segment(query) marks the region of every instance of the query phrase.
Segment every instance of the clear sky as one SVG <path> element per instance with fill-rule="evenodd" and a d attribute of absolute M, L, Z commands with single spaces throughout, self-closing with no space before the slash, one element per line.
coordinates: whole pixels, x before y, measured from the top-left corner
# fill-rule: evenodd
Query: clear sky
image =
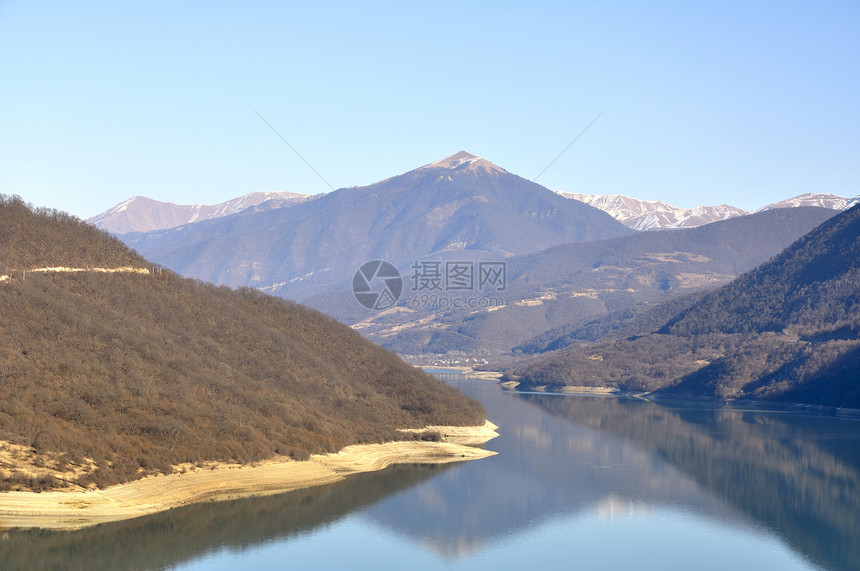
<path fill-rule="evenodd" d="M 531 2 L 350 3 L 324 2 L 55 2 L 0 0 L 0 191 L 88 218 L 136 194 L 177 203 L 217 203 L 251 191 L 283 190 L 313 194 L 330 190 L 256 114 L 262 115 L 334 188 L 368 184 L 467 149 L 524 178 L 533 179 L 600 113 L 605 113 L 536 181 L 552 189 L 597 194 L 618 193 L 685 206 L 726 203 L 749 209 L 805 192 L 830 192 L 846 196 L 860 195 L 860 1 Z"/>

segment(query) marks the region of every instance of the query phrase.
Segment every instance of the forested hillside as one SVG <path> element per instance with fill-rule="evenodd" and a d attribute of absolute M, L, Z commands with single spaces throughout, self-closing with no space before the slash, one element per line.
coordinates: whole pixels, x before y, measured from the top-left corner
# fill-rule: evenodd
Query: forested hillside
<path fill-rule="evenodd" d="M 67 213 L 45 208 L 33 209 L 19 197 L 7 197 L 0 194 L 0 274 L 8 275 L 12 272 L 51 265 L 81 268 L 95 267 L 150 266 L 147 261 L 116 239 Z"/>
<path fill-rule="evenodd" d="M 821 224 L 768 262 L 680 312 L 650 334 L 571 347 L 509 372 L 506 380 L 518 380 L 525 386 L 604 386 L 687 395 L 778 400 L 835 406 L 860 407 L 860 205 Z"/>
<path fill-rule="evenodd" d="M 772 260 L 711 294 L 669 322 L 660 332 L 683 336 L 708 333 L 749 333 L 778 332 L 792 325 L 801 328 L 801 333 L 809 335 L 856 327 L 860 308 L 860 210 L 856 207 L 831 219 L 802 237 Z"/>
<path fill-rule="evenodd" d="M 335 451 L 349 444 L 399 439 L 397 428 L 441 424 L 476 425 L 486 417 L 481 405 L 408 364 L 319 312 L 251 290 L 235 290 L 207 285 L 165 271 L 153 274 L 61 273 L 29 273 L 0 283 L 0 449 L 0 489 L 43 488 L 67 484 L 104 486 L 159 472 L 170 472 L 176 463 L 224 461 L 251 462 L 279 454 L 301 459 L 312 453 Z M 50 211 L 34 211 L 17 198 L 0 201 L 0 264 L 11 269 L 60 266 L 97 267 L 149 264 L 118 241 L 72 217 Z M 40 468 L 65 471 L 68 482 L 39 474 Z"/>

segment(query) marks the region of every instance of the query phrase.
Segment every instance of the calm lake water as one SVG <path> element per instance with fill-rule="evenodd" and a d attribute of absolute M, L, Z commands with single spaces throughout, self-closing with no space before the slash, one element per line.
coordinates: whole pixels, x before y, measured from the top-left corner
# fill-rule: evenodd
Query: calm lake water
<path fill-rule="evenodd" d="M 860 569 L 860 421 L 698 404 L 660 404 L 634 399 L 569 395 L 525 394 L 502 390 L 492 382 L 469 380 L 452 373 L 445 380 L 482 401 L 501 435 L 485 446 L 500 453 L 492 458 L 443 466 L 411 465 L 350 477 L 346 482 L 272 497 L 197 505 L 131 521 L 99 526 L 77 532 L 9 531 L 0 535 L 0 568 L 115 569 L 175 568 L 180 569 L 507 569 L 536 568 L 633 569 Z"/>

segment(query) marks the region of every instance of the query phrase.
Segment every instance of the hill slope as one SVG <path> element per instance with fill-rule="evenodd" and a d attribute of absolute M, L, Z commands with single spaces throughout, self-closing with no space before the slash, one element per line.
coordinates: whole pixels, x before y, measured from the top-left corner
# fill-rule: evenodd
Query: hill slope
<path fill-rule="evenodd" d="M 384 259 L 398 266 L 431 257 L 505 258 L 568 242 L 601 239 L 630 234 L 630 230 L 598 209 L 567 199 L 463 151 L 445 159 L 365 187 L 341 189 L 291 207 L 262 212 L 249 212 L 163 231 L 122 236 L 124 241 L 148 258 L 182 274 L 219 284 L 251 286 L 276 295 L 302 300 L 315 293 L 349 286 L 356 269 L 367 260 Z"/>
<path fill-rule="evenodd" d="M 149 269 L 149 264 L 113 238 L 69 216 L 49 211 L 32 211 L 21 200 L 0 198 L 0 242 L 11 278 L 0 284 L 0 442 L 20 463 L 68 471 L 67 481 L 80 485 L 108 485 L 171 469 L 183 462 L 231 461 L 248 462 L 280 454 L 304 459 L 309 453 L 334 451 L 348 444 L 398 439 L 397 428 L 445 424 L 475 425 L 484 421 L 483 407 L 320 313 L 252 290 L 237 291 L 203 284 L 167 272 L 114 274 L 94 271 L 21 273 L 20 268 L 47 267 L 110 268 L 123 264 Z M 37 478 L 0 462 L 0 488 L 48 487 L 65 484 L 52 478 Z"/>
<path fill-rule="evenodd" d="M 666 393 L 727 398 L 754 398 L 860 408 L 860 226 L 860 206 L 856 206 L 820 225 L 768 262 L 704 298 L 671 319 L 654 334 L 618 341 L 611 341 L 564 350 L 509 373 L 508 380 L 518 380 L 527 385 L 605 385 L 634 390 L 657 390 Z"/>
<path fill-rule="evenodd" d="M 714 333 L 750 333 L 779 332 L 792 325 L 802 327 L 806 333 L 836 330 L 858 324 L 860 312 L 860 208 L 855 208 L 831 219 L 802 237 L 769 262 L 742 276 L 704 299 L 668 322 L 660 332 L 683 336 Z"/>
<path fill-rule="evenodd" d="M 665 301 L 672 296 L 722 285 L 773 256 L 835 213 L 824 208 L 796 208 L 770 211 L 690 229 L 639 233 L 607 240 L 566 244 L 535 253 L 507 258 L 507 283 L 503 292 L 491 292 L 483 299 L 500 298 L 504 303 L 479 306 L 440 307 L 422 303 L 422 292 L 413 292 L 410 267 L 400 268 L 406 282 L 399 306 L 385 311 L 370 311 L 359 305 L 350 291 L 306 299 L 308 304 L 357 328 L 370 339 L 403 355 L 435 355 L 451 353 L 450 358 L 475 357 L 493 359 L 519 346 L 528 353 L 553 343 L 547 338 L 528 349 L 529 340 L 552 329 L 558 338 L 607 313 L 643 302 Z M 471 295 L 486 295 L 478 290 Z"/>

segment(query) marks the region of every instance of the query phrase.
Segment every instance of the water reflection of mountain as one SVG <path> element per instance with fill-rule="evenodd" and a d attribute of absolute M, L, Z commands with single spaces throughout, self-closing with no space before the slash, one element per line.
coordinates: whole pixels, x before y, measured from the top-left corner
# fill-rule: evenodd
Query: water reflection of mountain
<path fill-rule="evenodd" d="M 356 475 L 339 484 L 265 498 L 198 505 L 140 519 L 73 532 L 0 531 L 0 569 L 41 567 L 71 569 L 114 568 L 161 568 L 182 563 L 223 549 L 242 550 L 303 537 L 348 515 L 394 531 L 406 540 L 453 559 L 491 552 L 557 521 L 567 530 L 569 522 L 606 529 L 612 542 L 632 540 L 625 520 L 660 526 L 658 514 L 681 511 L 688 521 L 700 522 L 707 530 L 741 528 L 745 537 L 760 538 L 789 546 L 820 566 L 837 569 L 854 568 L 860 557 L 854 538 L 860 537 L 858 483 L 860 423 L 827 418 L 687 405 L 676 407 L 636 400 L 595 397 L 536 395 L 502 391 L 493 383 L 468 381 L 456 384 L 483 402 L 491 419 L 499 424 L 501 436 L 486 445 L 500 454 L 483 460 L 442 466 L 399 466 L 377 473 Z M 589 552 L 584 540 L 572 534 L 563 546 L 565 553 Z M 602 520 L 615 518 L 623 525 L 605 527 Z"/>
<path fill-rule="evenodd" d="M 339 483 L 274 496 L 194 505 L 128 521 L 101 525 L 77 531 L 16 530 L 0 531 L 0 568 L 5 569 L 159 569 L 179 564 L 223 548 L 238 550 L 299 535 L 331 523 L 350 513 L 373 504 L 383 498 L 448 470 L 453 465 L 395 465 L 381 472 L 354 475 Z"/>
<path fill-rule="evenodd" d="M 498 452 L 497 456 L 466 464 L 404 492 L 387 498 L 361 514 L 375 523 L 411 537 L 436 552 L 451 558 L 464 556 L 558 517 L 579 513 L 593 517 L 612 518 L 666 506 L 744 525 L 753 525 L 752 521 L 702 489 L 698 483 L 668 462 L 629 439 L 619 437 L 580 419 L 548 414 L 533 406 L 530 398 L 520 393 L 503 392 L 493 383 L 467 382 L 457 386 L 483 403 L 490 419 L 500 425 L 500 437 L 488 442 L 487 447 Z M 564 401 L 568 399 L 543 395 L 535 398 Z M 618 406 L 618 401 L 611 401 L 608 406 Z"/>
<path fill-rule="evenodd" d="M 833 418 L 708 406 L 681 405 L 673 406 L 635 400 L 600 397 L 549 397 L 541 395 L 523 395 L 524 399 L 575 426 L 611 433 L 664 459 L 735 509 L 769 528 L 810 560 L 825 568 L 844 569 L 857 568 L 860 556 L 860 423 Z"/>

